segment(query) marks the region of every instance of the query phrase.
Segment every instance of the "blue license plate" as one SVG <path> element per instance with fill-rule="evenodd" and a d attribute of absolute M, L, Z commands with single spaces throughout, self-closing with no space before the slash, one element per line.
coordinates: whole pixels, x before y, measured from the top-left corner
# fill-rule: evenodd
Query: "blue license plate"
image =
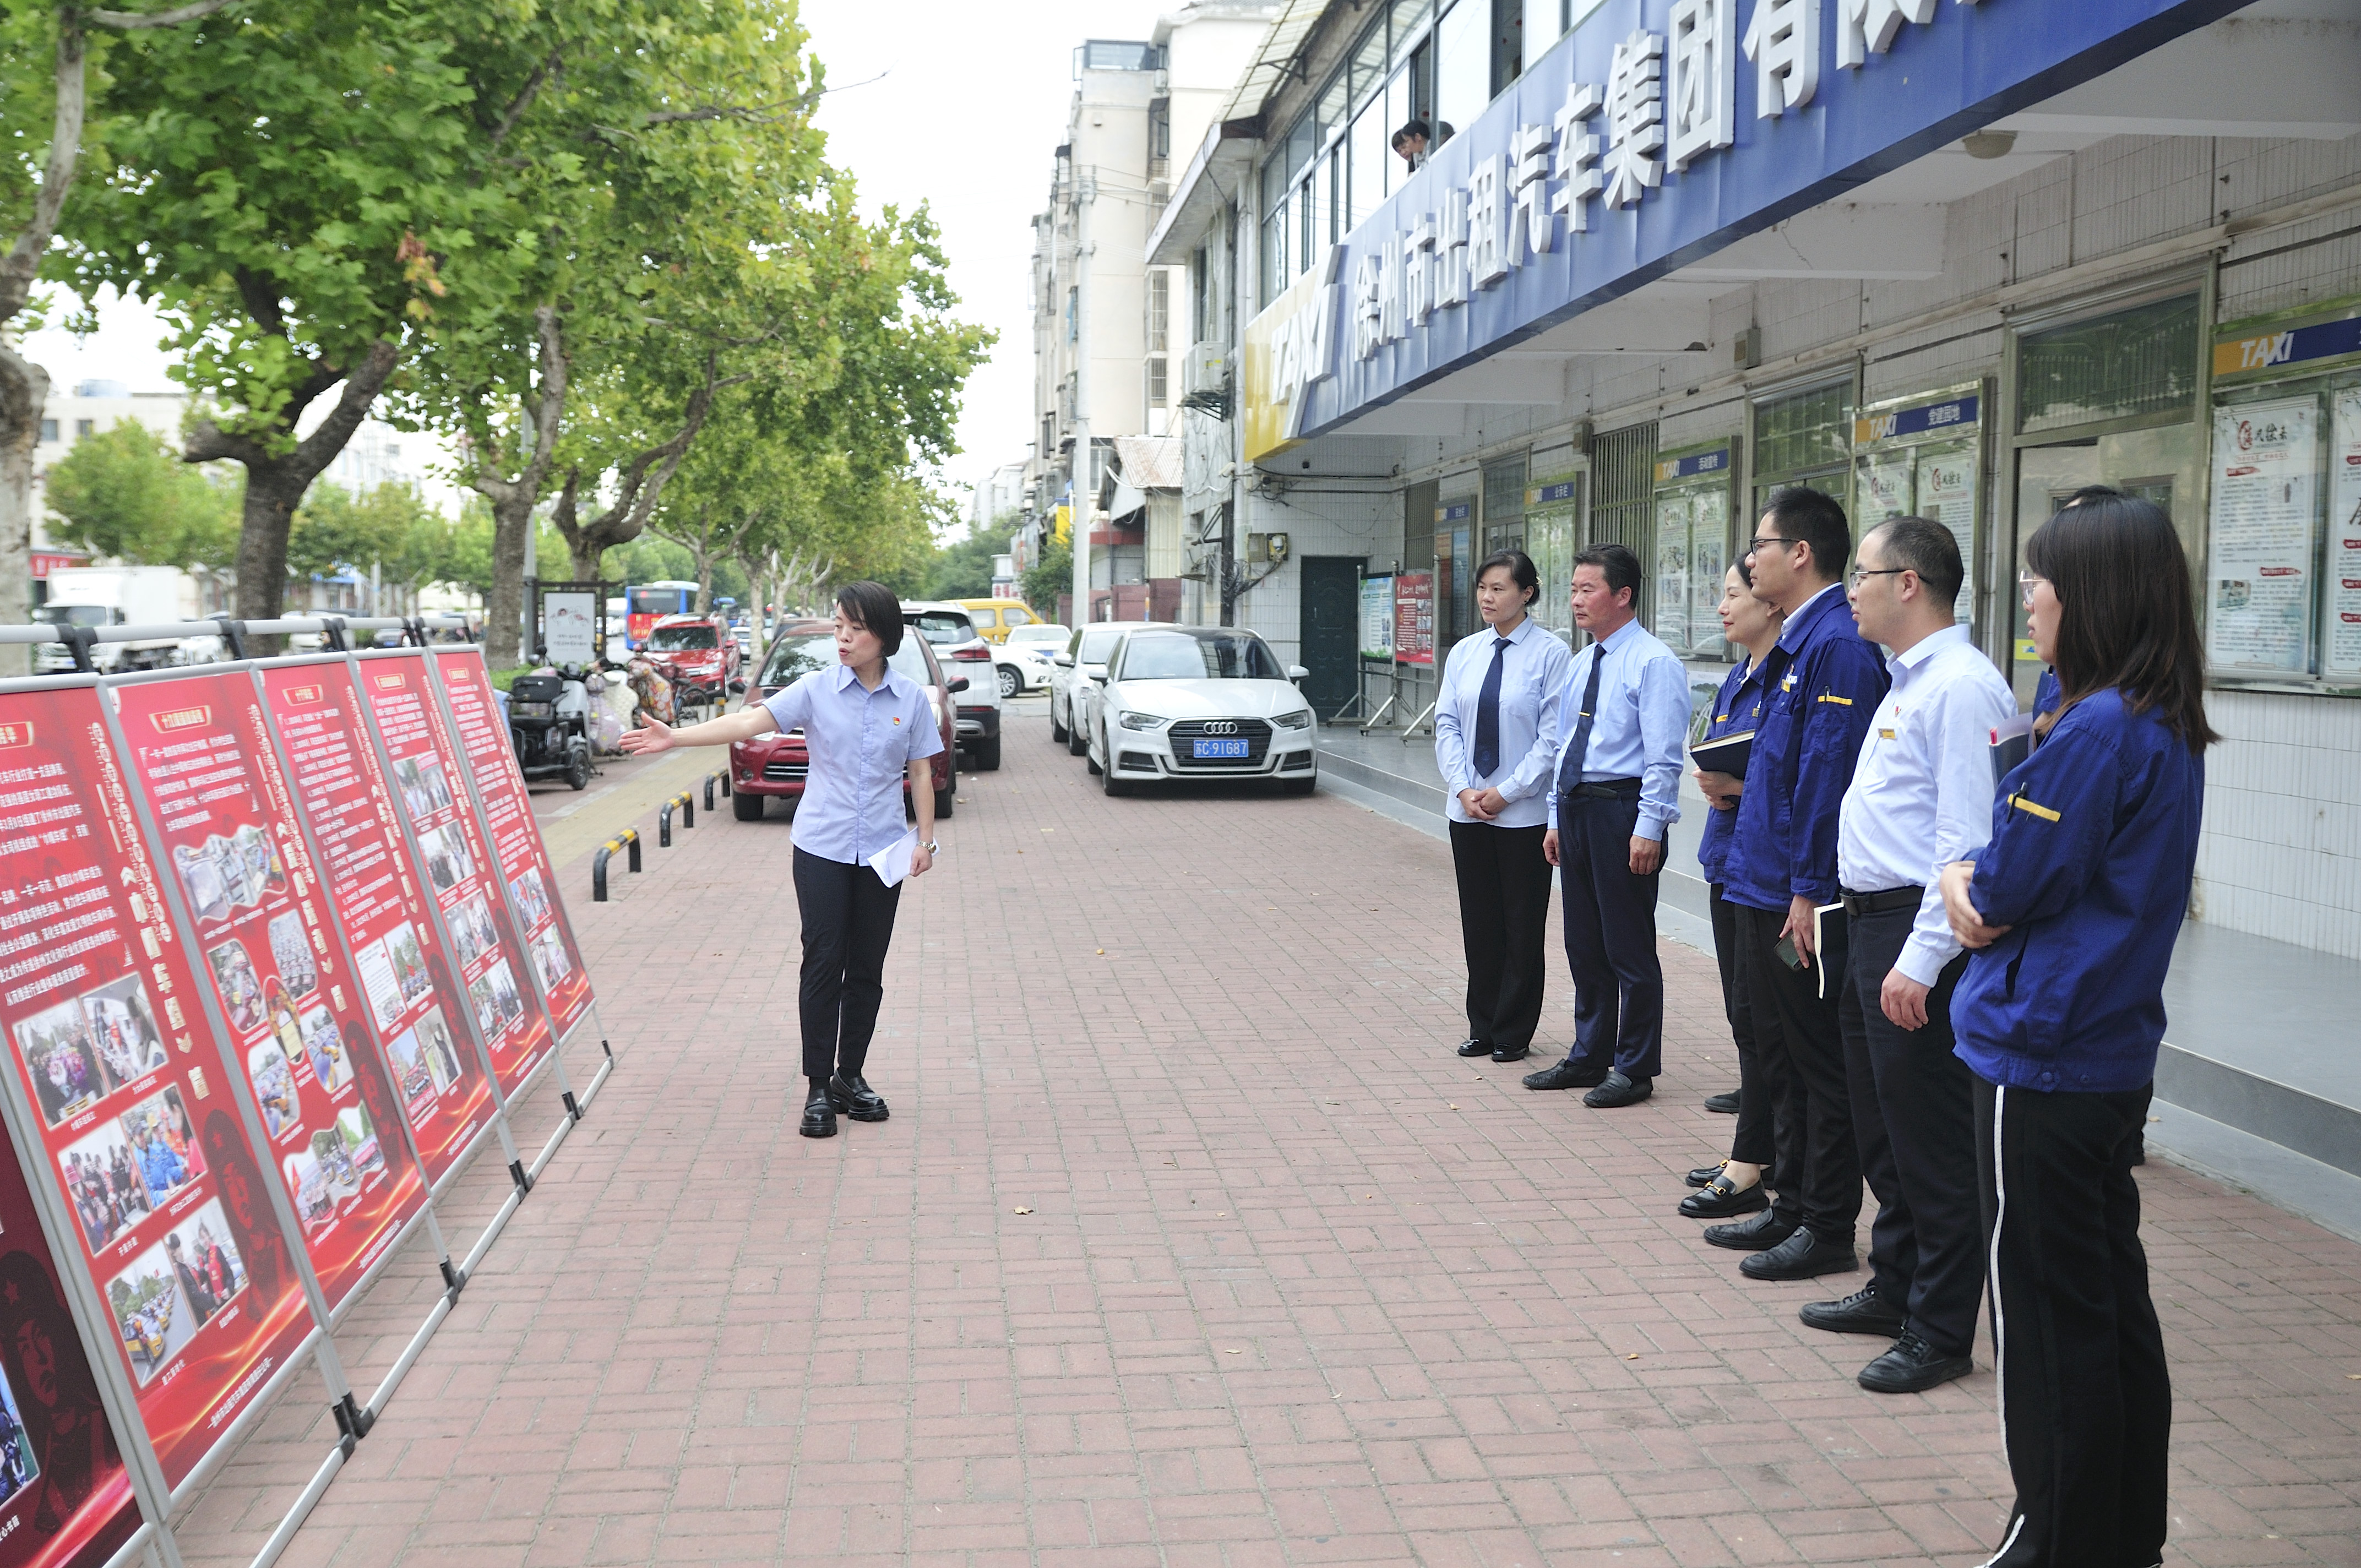
<path fill-rule="evenodd" d="M 1192 756 L 1197 759 L 1244 759 L 1249 756 L 1249 742 L 1245 739 L 1224 740 L 1201 740 L 1193 741 Z"/>

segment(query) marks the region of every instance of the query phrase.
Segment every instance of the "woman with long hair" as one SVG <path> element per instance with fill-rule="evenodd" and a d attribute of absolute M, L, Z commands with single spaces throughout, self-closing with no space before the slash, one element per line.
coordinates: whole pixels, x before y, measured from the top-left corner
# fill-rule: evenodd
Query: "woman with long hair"
<path fill-rule="evenodd" d="M 1988 1568 L 2147 1568 L 2159 1562 L 2167 1530 L 2167 1453 L 2171 1408 L 2169 1374 L 2138 1231 L 2141 1206 L 2134 1175 L 2165 1018 L 2161 990 L 2191 885 L 2203 798 L 2202 752 L 2215 739 L 2202 700 L 2204 667 L 2187 558 L 2169 516 L 2150 502 L 2121 496 L 2092 496 L 2058 512 L 2029 539 L 2021 589 L 2037 653 L 2058 674 L 2059 702 L 2030 756 L 2001 781 L 1991 843 L 1941 873 L 1948 916 L 1971 958 L 1952 1001 L 1956 1051 L 1981 1080 L 1977 1117 L 1992 1318 L 2004 1445 L 2017 1495 L 2004 1539 Z"/>

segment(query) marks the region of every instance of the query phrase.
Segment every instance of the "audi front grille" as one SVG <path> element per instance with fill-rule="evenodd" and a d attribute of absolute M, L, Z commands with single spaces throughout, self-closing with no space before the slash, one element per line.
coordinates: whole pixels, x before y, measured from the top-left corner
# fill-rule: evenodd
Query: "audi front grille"
<path fill-rule="evenodd" d="M 1170 729 L 1175 768 L 1182 773 L 1259 771 L 1266 763 L 1272 730 L 1267 721 L 1257 718 L 1176 721 Z M 1247 754 L 1245 758 L 1201 759 L 1192 755 L 1194 740 L 1199 739 L 1238 739 L 1247 741 Z"/>

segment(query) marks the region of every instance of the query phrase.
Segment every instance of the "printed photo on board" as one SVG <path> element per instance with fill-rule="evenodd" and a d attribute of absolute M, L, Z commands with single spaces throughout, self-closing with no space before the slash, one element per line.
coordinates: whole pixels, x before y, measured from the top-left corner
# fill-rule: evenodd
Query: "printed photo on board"
<path fill-rule="evenodd" d="M 315 989 L 317 981 L 316 963 L 300 916 L 292 910 L 273 918 L 268 925 L 269 938 L 277 974 L 294 996 L 301 998 Z"/>
<path fill-rule="evenodd" d="M 381 940 L 359 948 L 354 955 L 359 980 L 370 1003 L 371 1012 L 380 1030 L 389 1029 L 400 1016 L 403 1006 L 402 990 L 386 943 Z"/>
<path fill-rule="evenodd" d="M 151 1204 L 160 1204 L 175 1190 L 205 1172 L 203 1157 L 191 1135 L 191 1125 L 178 1087 L 170 1087 L 132 1106 L 121 1119 L 136 1166 L 144 1180 Z"/>
<path fill-rule="evenodd" d="M 0 1507 L 5 1507 L 38 1475 L 40 1469 L 16 1392 L 5 1376 L 0 1376 Z"/>
<path fill-rule="evenodd" d="M 135 1226 L 153 1210 L 146 1183 L 139 1172 L 124 1123 L 110 1117 L 60 1153 L 60 1161 L 65 1190 L 92 1251 L 95 1254 Z"/>
<path fill-rule="evenodd" d="M 346 1047 L 335 1019 L 325 1006 L 317 1006 L 305 1013 L 301 1023 L 305 1058 L 322 1090 L 334 1094 L 351 1080 L 352 1072 Z"/>
<path fill-rule="evenodd" d="M 527 929 L 537 927 L 549 916 L 550 908 L 545 884 L 537 869 L 528 868 L 511 882 L 510 888 Z"/>
<path fill-rule="evenodd" d="M 415 930 L 407 922 L 394 927 L 384 940 L 386 956 L 398 985 L 402 1003 L 406 1005 L 431 989 L 432 981 Z"/>
<path fill-rule="evenodd" d="M 200 926 L 214 924 L 227 916 L 232 907 L 227 883 L 217 859 L 205 849 L 182 844 L 173 850 L 174 861 L 193 916 Z"/>
<path fill-rule="evenodd" d="M 167 1064 L 167 1054 L 141 979 L 133 973 L 83 994 L 80 1001 L 110 1088 L 123 1086 Z"/>
<path fill-rule="evenodd" d="M 248 1054 L 249 1073 L 268 1134 L 274 1141 L 301 1120 L 293 1073 L 288 1057 L 278 1044 L 267 1043 L 254 1047 Z"/>
<path fill-rule="evenodd" d="M 463 969 L 473 966 L 498 944 L 486 898 L 479 894 L 463 901 L 451 914 L 451 927 Z"/>
<path fill-rule="evenodd" d="M 29 1070 L 45 1120 L 53 1127 L 93 1104 L 117 1086 L 105 1077 L 86 1014 L 77 999 L 44 1010 L 17 1023 L 13 1029 L 17 1047 Z"/>
<path fill-rule="evenodd" d="M 240 1034 L 249 1034 L 266 1024 L 267 1014 L 260 980 L 242 943 L 234 938 L 207 950 L 206 956 L 218 981 L 229 1025 Z"/>

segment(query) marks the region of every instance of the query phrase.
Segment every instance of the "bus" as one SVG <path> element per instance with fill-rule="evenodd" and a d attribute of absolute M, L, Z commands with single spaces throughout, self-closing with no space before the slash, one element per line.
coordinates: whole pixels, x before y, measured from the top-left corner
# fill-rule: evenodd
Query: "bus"
<path fill-rule="evenodd" d="M 645 641 L 654 621 L 663 616 L 687 613 L 694 608 L 697 591 L 697 583 L 678 580 L 663 580 L 626 587 L 626 647 L 637 651 Z"/>

